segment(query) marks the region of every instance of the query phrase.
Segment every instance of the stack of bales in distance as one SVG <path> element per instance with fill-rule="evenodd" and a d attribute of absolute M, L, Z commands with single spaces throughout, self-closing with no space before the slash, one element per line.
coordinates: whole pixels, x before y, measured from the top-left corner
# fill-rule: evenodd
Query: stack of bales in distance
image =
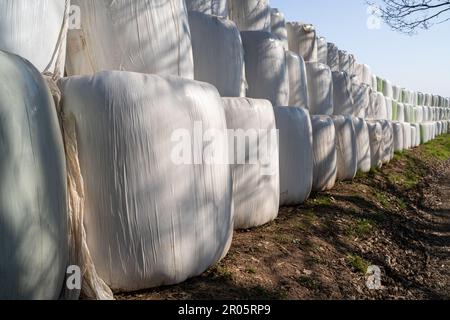
<path fill-rule="evenodd" d="M 301 22 L 286 22 L 283 12 L 269 6 L 269 0 L 71 0 L 81 11 L 81 29 L 68 30 L 68 0 L 18 0 L 2 0 L 0 8 L 0 76 L 6 87 L 0 98 L 0 127 L 10 133 L 0 147 L 0 167 L 9 168 L 2 180 L 3 199 L 0 203 L 0 249 L 4 253 L 0 261 L 0 298 L 42 299 L 77 298 L 80 292 L 69 292 L 62 286 L 67 265 L 79 265 L 84 271 L 81 294 L 86 298 L 112 299 L 112 291 L 131 291 L 178 283 L 200 274 L 225 256 L 231 244 L 234 229 L 246 229 L 261 226 L 277 218 L 280 206 L 301 204 L 315 191 L 330 190 L 338 180 L 352 180 L 358 171 L 366 172 L 389 163 L 396 152 L 412 149 L 449 131 L 450 99 L 433 94 L 411 91 L 374 74 L 371 67 L 319 34 L 312 24 Z M 51 73 L 55 80 L 65 73 L 69 76 L 51 84 L 56 106 L 41 73 Z M 25 128 L 34 134 L 24 134 L 19 128 Z M 17 99 L 10 96 L 7 92 L 16 92 Z M 7 172 L 21 172 L 13 177 Z"/>

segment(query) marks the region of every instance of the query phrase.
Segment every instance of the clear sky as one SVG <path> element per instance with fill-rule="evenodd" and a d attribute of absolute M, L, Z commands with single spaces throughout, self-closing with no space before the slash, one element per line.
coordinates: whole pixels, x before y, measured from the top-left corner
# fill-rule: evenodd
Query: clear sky
<path fill-rule="evenodd" d="M 414 90 L 450 97 L 450 22 L 435 26 L 429 30 L 419 31 L 418 35 L 409 36 L 393 31 L 387 25 L 382 24 L 380 29 L 368 29 L 367 24 L 368 15 L 366 2 L 362 0 L 269 0 L 271 7 L 280 9 L 285 15 L 287 21 L 300 21 L 315 24 L 318 35 L 326 37 L 327 41 L 335 43 L 338 47 L 354 54 L 360 62 L 365 63 L 371 66 L 375 74 L 388 79 L 395 84 Z"/>

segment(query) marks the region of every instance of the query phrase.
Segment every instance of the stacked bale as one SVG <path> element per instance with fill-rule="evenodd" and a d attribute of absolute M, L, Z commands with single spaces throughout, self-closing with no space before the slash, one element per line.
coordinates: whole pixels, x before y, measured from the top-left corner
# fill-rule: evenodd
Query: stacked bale
<path fill-rule="evenodd" d="M 227 0 L 186 0 L 187 9 L 190 11 L 195 11 L 210 15 L 220 16 L 225 18 L 228 17 L 228 5 Z"/>
<path fill-rule="evenodd" d="M 403 129 L 403 137 L 404 141 L 403 144 L 403 148 L 404 150 L 408 150 L 411 149 L 412 145 L 411 128 L 410 124 L 405 122 L 406 123 L 402 123 Z"/>
<path fill-rule="evenodd" d="M 204 14 L 200 12 L 190 12 L 189 17 L 194 63 L 194 76 L 195 80 L 206 82 L 214 85 L 222 96 L 229 97 L 242 97 L 246 95 L 245 86 L 246 82 L 245 77 L 244 51 L 240 34 L 234 23 L 221 17 Z"/>
<path fill-rule="evenodd" d="M 289 78 L 289 106 L 295 106 L 309 108 L 308 89 L 307 75 L 306 70 L 306 66 L 304 61 L 302 57 L 290 51 L 286 51 L 286 58 L 287 70 Z"/>
<path fill-rule="evenodd" d="M 344 72 L 345 72 L 350 75 L 354 74 L 353 73 L 352 64 L 352 60 L 350 54 L 343 50 L 339 50 L 339 71 Z"/>
<path fill-rule="evenodd" d="M 332 43 L 328 42 L 327 45 L 327 64 L 333 72 L 335 71 L 339 71 L 339 51 L 336 45 Z"/>
<path fill-rule="evenodd" d="M 232 180 L 230 166 L 220 159 L 213 159 L 215 155 L 227 155 L 226 121 L 222 101 L 216 89 L 208 84 L 181 78 L 113 71 L 87 76 L 66 78 L 59 81 L 63 97 L 64 128 L 73 128 L 76 135 L 65 141 L 69 150 L 78 150 L 70 142 L 79 148 L 78 153 L 71 156 L 79 160 L 81 176 L 76 177 L 85 190 L 84 211 L 87 246 L 98 274 L 113 290 L 132 291 L 164 285 L 176 284 L 200 274 L 223 257 L 229 249 L 233 233 Z M 195 123 L 201 123 L 200 133 L 211 131 L 225 133 L 192 143 L 191 138 L 199 139 Z"/>
<path fill-rule="evenodd" d="M 289 46 L 286 25 L 285 18 L 283 13 L 278 10 L 279 9 L 273 8 L 275 9 L 271 9 L 271 33 L 281 41 L 282 41 L 283 45 L 283 46 L 286 51 L 289 50 Z"/>
<path fill-rule="evenodd" d="M 353 82 L 352 84 L 353 102 L 353 114 L 355 117 L 366 118 L 366 113 L 369 107 L 370 101 L 370 97 L 371 91 L 370 87 L 365 84 L 358 84 Z"/>
<path fill-rule="evenodd" d="M 68 18 L 69 2 L 62 0 L 4 0 L 0 2 L 0 50 L 4 50 L 18 55 L 28 60 L 41 72 L 50 72 L 61 77 L 64 73 L 66 39 L 65 35 L 68 27 Z"/>
<path fill-rule="evenodd" d="M 68 33 L 67 58 L 66 70 L 68 75 L 89 75 L 102 70 L 120 70 L 167 75 L 175 75 L 191 79 L 194 79 L 194 70 L 190 31 L 189 26 L 187 12 L 184 0 L 119 0 L 115 1 L 103 0 L 72 0 L 72 4 L 81 8 L 81 30 L 72 29 Z M 131 11 L 130 8 L 139 8 Z"/>
<path fill-rule="evenodd" d="M 248 0 L 244 1 L 240 0 L 228 0 L 229 14 L 230 19 L 234 21 L 238 27 L 240 31 L 262 31 L 271 32 L 271 11 L 269 5 L 268 0 Z"/>
<path fill-rule="evenodd" d="M 311 115 L 311 120 L 313 132 L 313 191 L 323 191 L 332 189 L 335 184 L 337 176 L 337 164 L 336 141 L 336 133 L 333 121 L 330 116 L 325 116 Z"/>
<path fill-rule="evenodd" d="M 333 88 L 332 73 L 329 67 L 325 65 L 314 62 L 307 62 L 306 65 L 308 84 L 308 91 L 310 114 L 313 115 L 333 115 Z"/>
<path fill-rule="evenodd" d="M 275 117 L 272 105 L 269 101 L 244 98 L 223 98 L 228 129 L 233 129 L 235 133 L 234 139 L 234 147 L 230 151 L 233 156 L 231 160 L 233 177 L 234 229 L 245 229 L 260 226 L 273 220 L 277 217 L 280 199 L 280 187 L 278 145 L 275 137 L 269 136 L 276 131 Z M 265 155 L 264 159 L 261 155 Z"/>
<path fill-rule="evenodd" d="M 369 132 L 370 145 L 371 157 L 371 167 L 375 169 L 376 168 L 381 168 L 383 161 L 383 131 L 380 122 L 374 121 L 368 121 L 367 124 Z"/>
<path fill-rule="evenodd" d="M 287 27 L 289 46 L 289 50 L 294 52 L 303 57 L 306 62 L 318 62 L 318 49 L 316 31 L 313 25 L 309 24 L 300 23 L 294 22 L 290 22 L 285 26 Z"/>
<path fill-rule="evenodd" d="M 368 110 L 366 115 L 367 119 L 374 120 L 383 120 L 387 119 L 386 99 L 385 98 L 381 92 L 373 92 L 370 96 L 370 101 Z"/>
<path fill-rule="evenodd" d="M 351 116 L 332 116 L 336 132 L 336 142 L 337 164 L 337 180 L 343 181 L 348 180 L 352 180 L 356 176 L 358 164 L 357 147 L 356 137 Z"/>
<path fill-rule="evenodd" d="M 403 123 L 398 122 L 394 122 L 393 124 L 394 142 L 394 151 L 397 152 L 402 152 L 404 149 L 404 130 Z"/>
<path fill-rule="evenodd" d="M 318 54 L 318 62 L 326 65 L 328 62 L 328 44 L 325 38 L 323 37 L 319 37 L 317 38 Z"/>
<path fill-rule="evenodd" d="M 393 159 L 395 150 L 394 143 L 394 134 L 392 122 L 391 122 L 387 120 L 381 120 L 378 122 L 380 122 L 382 129 L 382 134 L 383 138 L 382 139 L 383 143 L 382 162 L 383 164 L 387 164 Z"/>
<path fill-rule="evenodd" d="M 363 78 L 361 82 L 367 84 L 365 85 L 371 86 L 372 84 L 372 76 L 373 76 L 371 68 L 368 65 L 364 64 L 363 67 L 364 69 Z"/>
<path fill-rule="evenodd" d="M 415 129 L 415 139 L 414 146 L 416 147 L 420 146 L 421 142 L 421 125 L 416 123 L 417 124 L 411 124 L 411 127 Z"/>
<path fill-rule="evenodd" d="M 334 115 L 353 115 L 354 111 L 354 104 L 352 90 L 352 82 L 350 78 L 347 73 L 343 72 L 332 72 L 333 86 L 333 111 Z"/>
<path fill-rule="evenodd" d="M 55 105 L 45 82 L 37 69 L 27 61 L 15 55 L 0 51 L 0 134 L 1 138 L 0 149 L 0 233 L 0 300 L 32 299 L 43 300 L 58 299 L 63 288 L 68 258 L 68 243 L 66 191 L 67 184 L 63 143 L 58 121 Z"/>
<path fill-rule="evenodd" d="M 368 126 L 365 120 L 361 118 L 353 117 L 352 119 L 355 132 L 357 148 L 357 156 L 358 170 L 365 173 L 370 171 L 371 167 L 371 160 L 370 139 Z"/>
<path fill-rule="evenodd" d="M 310 195 L 312 189 L 313 179 L 313 141 L 311 120 L 307 109 L 294 107 L 274 107 L 277 126 L 279 133 L 280 167 L 280 205 L 297 205 L 303 203 Z"/>
<path fill-rule="evenodd" d="M 286 55 L 281 41 L 275 38 L 271 33 L 259 31 L 248 31 L 241 32 L 245 55 L 245 63 L 246 75 L 248 86 L 247 96 L 253 98 L 269 100 L 273 105 L 280 106 L 289 105 L 289 78 L 286 66 Z"/>

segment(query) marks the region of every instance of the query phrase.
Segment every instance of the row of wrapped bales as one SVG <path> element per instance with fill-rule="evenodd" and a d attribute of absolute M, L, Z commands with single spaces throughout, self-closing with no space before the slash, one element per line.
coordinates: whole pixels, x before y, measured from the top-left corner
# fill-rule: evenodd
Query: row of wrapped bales
<path fill-rule="evenodd" d="M 313 183 L 313 131 L 310 116 L 308 110 L 304 108 L 292 107 L 274 107 L 277 126 L 279 133 L 280 167 L 280 205 L 297 205 L 303 203 L 309 196 L 311 192 Z M 267 201 L 264 197 L 262 200 Z"/>
<path fill-rule="evenodd" d="M 0 50 L 0 138 L 0 253 L 0 299 L 44 299 L 58 299 L 62 292 L 68 257 L 68 243 L 65 166 L 64 148 L 56 110 L 52 97 L 40 72 L 29 62 L 18 56 Z"/>
<path fill-rule="evenodd" d="M 228 0 L 229 16 L 231 20 L 235 22 L 238 27 L 240 31 L 262 31 L 271 32 L 271 11 L 268 0 L 248 0 L 244 1 L 240 0 Z"/>
<path fill-rule="evenodd" d="M 207 82 L 215 86 L 223 97 L 242 97 L 246 95 L 246 85 L 244 55 L 244 51 L 240 33 L 233 22 L 222 17 L 210 15 L 199 12 L 189 12 L 189 18 L 194 64 L 194 79 L 200 81 Z"/>
<path fill-rule="evenodd" d="M 65 35 L 67 31 L 68 25 L 69 0 L 4 0 L 0 2 L 0 50 L 4 50 L 18 55 L 28 60 L 41 72 L 50 72 L 61 77 L 64 73 L 66 39 Z"/>
<path fill-rule="evenodd" d="M 318 45 L 316 31 L 314 25 L 295 22 L 288 22 L 286 25 L 288 37 L 289 46 L 289 50 L 294 52 L 303 57 L 306 62 L 318 62 Z"/>
<path fill-rule="evenodd" d="M 275 117 L 271 102 L 265 100 L 243 98 L 223 98 L 228 129 L 236 130 L 233 138 L 234 142 L 230 152 L 233 157 L 230 162 L 232 164 L 233 184 L 234 222 L 234 229 L 243 229 L 260 226 L 269 222 L 277 217 L 280 199 L 280 185 L 278 147 L 275 142 L 270 140 L 270 132 L 276 128 Z M 268 151 L 263 160 L 259 155 L 260 151 L 266 146 Z M 281 143 L 281 152 L 286 151 Z"/>
<path fill-rule="evenodd" d="M 81 29 L 69 29 L 68 36 L 67 57 L 66 70 L 68 75 L 90 75 L 102 70 L 120 70 L 167 75 L 176 75 L 190 79 L 194 79 L 194 67 L 190 32 L 186 7 L 184 0 L 118 0 L 113 2 L 106 0 L 72 0 L 72 4 L 80 7 Z"/>
<path fill-rule="evenodd" d="M 185 0 L 188 11 L 195 11 L 210 15 L 218 16 L 226 18 L 228 17 L 228 0 Z"/>

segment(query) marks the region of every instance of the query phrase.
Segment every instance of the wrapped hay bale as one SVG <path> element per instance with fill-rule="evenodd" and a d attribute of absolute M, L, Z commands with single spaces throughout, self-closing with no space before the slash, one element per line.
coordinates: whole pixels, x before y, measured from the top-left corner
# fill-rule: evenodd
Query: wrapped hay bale
<path fill-rule="evenodd" d="M 366 118 L 366 113 L 370 103 L 370 100 L 371 88 L 365 84 L 359 84 L 354 83 L 352 84 L 353 102 L 353 115 L 356 117 L 362 118 Z"/>
<path fill-rule="evenodd" d="M 65 57 L 66 51 L 66 33 L 68 28 L 69 8 L 69 1 L 61 0 L 4 0 L 0 2 L 0 50 L 4 50 L 22 57 L 30 61 L 41 73 L 50 72 L 58 76 L 62 76 L 64 72 Z"/>
<path fill-rule="evenodd" d="M 191 38 L 186 7 L 184 0 L 72 0 L 72 4 L 80 7 L 81 29 L 69 30 L 68 37 L 66 70 L 68 75 L 89 75 L 104 70 L 121 70 L 152 74 L 175 75 L 191 79 L 195 78 L 191 42 Z"/>
<path fill-rule="evenodd" d="M 365 173 L 370 171 L 371 167 L 370 139 L 368 126 L 365 120 L 361 118 L 354 117 L 352 118 L 355 132 L 357 147 L 357 156 L 358 170 Z"/>
<path fill-rule="evenodd" d="M 309 109 L 311 115 L 333 115 L 333 88 L 332 73 L 329 67 L 325 65 L 313 62 L 307 62 L 306 64 L 308 87 Z"/>
<path fill-rule="evenodd" d="M 415 144 L 417 143 L 417 133 L 416 128 L 414 124 L 412 124 L 410 125 L 411 133 L 411 148 L 415 148 L 419 145 Z"/>
<path fill-rule="evenodd" d="M 279 133 L 280 167 L 280 205 L 298 205 L 304 202 L 309 196 L 312 190 L 313 176 L 313 140 L 311 120 L 307 109 L 294 107 L 274 107 L 277 126 Z"/>
<path fill-rule="evenodd" d="M 316 32 L 314 25 L 295 22 L 288 22 L 286 26 L 288 32 L 289 50 L 290 50 L 302 56 L 305 62 L 318 62 L 318 48 Z"/>
<path fill-rule="evenodd" d="M 411 127 L 414 127 L 415 131 L 415 141 L 414 146 L 416 147 L 420 146 L 421 142 L 421 128 L 420 124 L 416 123 L 417 124 L 411 124 Z"/>
<path fill-rule="evenodd" d="M 227 0 L 185 0 L 188 11 L 195 11 L 210 15 L 220 16 L 225 18 L 228 17 L 228 5 Z"/>
<path fill-rule="evenodd" d="M 287 71 L 285 51 L 281 42 L 268 32 L 252 31 L 241 32 L 245 55 L 245 63 L 246 75 L 248 86 L 247 96 L 252 98 L 269 100 L 275 106 L 289 104 L 289 76 Z"/>
<path fill-rule="evenodd" d="M 307 77 L 306 70 L 306 66 L 304 61 L 302 57 L 290 51 L 286 51 L 286 58 L 287 70 L 289 78 L 289 106 L 295 106 L 309 108 L 308 89 Z"/>
<path fill-rule="evenodd" d="M 339 53 L 339 71 L 344 72 L 348 73 L 346 74 L 352 75 L 352 63 L 351 59 L 350 54 L 343 50 L 339 50 L 338 55 Z"/>
<path fill-rule="evenodd" d="M 395 102 L 396 101 L 400 102 L 401 94 L 401 88 L 399 86 L 395 85 L 393 85 L 392 88 L 392 98 Z"/>
<path fill-rule="evenodd" d="M 66 170 L 63 143 L 56 110 L 51 94 L 43 78 L 37 69 L 27 61 L 15 55 L 0 51 L 0 138 L 0 294 L 0 300 L 41 300 L 58 299 L 63 289 L 68 259 L 68 243 L 66 189 Z"/>
<path fill-rule="evenodd" d="M 282 41 L 284 49 L 287 51 L 289 50 L 289 46 L 287 33 L 285 17 L 284 14 L 278 9 L 274 8 L 272 9 L 271 10 L 271 33 L 281 41 Z"/>
<path fill-rule="evenodd" d="M 328 62 L 328 44 L 325 37 L 319 37 L 317 38 L 318 54 L 317 52 L 318 58 L 318 62 L 326 65 Z"/>
<path fill-rule="evenodd" d="M 381 92 L 372 92 L 370 96 L 370 101 L 368 110 L 366 116 L 367 119 L 374 120 L 383 120 L 387 119 L 388 114 L 387 116 L 386 100 L 384 96 Z"/>
<path fill-rule="evenodd" d="M 402 103 L 397 103 L 397 117 L 396 121 L 400 122 L 404 122 L 405 120 L 405 105 Z"/>
<path fill-rule="evenodd" d="M 389 98 L 392 99 L 393 99 L 393 89 L 392 85 L 390 81 L 386 79 L 384 79 L 383 82 L 383 92 L 384 96 Z"/>
<path fill-rule="evenodd" d="M 240 34 L 234 23 L 229 20 L 216 16 L 209 15 L 198 12 L 189 12 L 189 21 L 194 61 L 194 79 L 200 81 L 207 82 L 215 86 L 223 97 L 241 97 L 245 96 L 245 74 L 244 51 Z"/>
<path fill-rule="evenodd" d="M 392 122 L 387 120 L 382 120 L 378 121 L 380 122 L 382 129 L 382 137 L 383 145 L 382 162 L 383 164 L 387 164 L 393 159 L 395 150 L 394 145 L 394 135 Z"/>
<path fill-rule="evenodd" d="M 387 118 L 386 116 L 386 120 L 392 121 L 393 119 L 393 100 L 391 98 L 387 97 L 385 97 L 386 112 Z"/>
<path fill-rule="evenodd" d="M 333 120 L 336 132 L 336 142 L 337 164 L 337 180 L 341 181 L 352 180 L 356 176 L 358 164 L 358 158 L 356 137 L 351 116 L 333 116 L 332 119 Z"/>
<path fill-rule="evenodd" d="M 371 86 L 372 84 L 372 78 L 373 74 L 371 69 L 369 65 L 364 64 L 363 67 L 363 78 L 361 81 L 361 82 L 367 84 L 365 85 Z"/>
<path fill-rule="evenodd" d="M 382 127 L 380 123 L 376 121 L 367 121 L 367 127 L 368 125 L 370 143 L 371 163 L 371 168 L 382 168 L 383 152 L 383 132 Z"/>
<path fill-rule="evenodd" d="M 318 116 L 312 115 L 311 118 L 313 133 L 313 164 L 314 168 L 313 173 L 313 191 L 323 191 L 332 189 L 335 184 L 337 176 L 337 164 L 336 141 L 336 133 L 333 121 L 330 116 Z"/>
<path fill-rule="evenodd" d="M 233 156 L 231 160 L 233 176 L 234 229 L 246 229 L 261 226 L 275 219 L 278 215 L 280 197 L 279 152 L 276 134 L 276 125 L 273 107 L 269 101 L 244 98 L 223 98 L 228 129 L 234 130 L 234 147 L 231 151 Z"/>
<path fill-rule="evenodd" d="M 403 123 L 397 122 L 395 122 L 391 125 L 393 125 L 394 141 L 394 151 L 397 152 L 402 152 L 404 149 L 404 130 Z"/>
<path fill-rule="evenodd" d="M 404 138 L 403 149 L 406 150 L 410 150 L 412 146 L 411 128 L 410 124 L 405 122 L 406 123 L 402 123 L 403 127 L 403 140 Z"/>
<path fill-rule="evenodd" d="M 331 71 L 339 71 L 339 51 L 338 47 L 334 44 L 329 42 L 327 44 L 327 65 L 330 67 Z"/>
<path fill-rule="evenodd" d="M 350 78 L 347 73 L 343 72 L 332 72 L 333 86 L 333 103 L 334 115 L 352 115 L 354 111 L 354 104 L 352 90 L 352 82 Z"/>
<path fill-rule="evenodd" d="M 268 0 L 248 0 L 244 1 L 240 0 L 228 0 L 229 14 L 229 18 L 235 22 L 238 27 L 240 31 L 262 31 L 271 32 L 271 12 Z"/>
<path fill-rule="evenodd" d="M 64 131 L 69 156 L 79 162 L 79 175 L 69 172 L 79 185 L 76 191 L 84 189 L 84 199 L 80 205 L 78 215 L 83 216 L 86 238 L 83 247 L 88 250 L 99 277 L 115 291 L 132 291 L 179 283 L 202 273 L 226 254 L 231 243 L 233 230 L 232 189 L 232 174 L 226 158 L 228 154 L 228 140 L 226 136 L 226 120 L 221 97 L 212 85 L 178 77 L 151 75 L 114 71 L 87 76 L 71 77 L 60 80 L 59 85 L 63 94 Z"/>

